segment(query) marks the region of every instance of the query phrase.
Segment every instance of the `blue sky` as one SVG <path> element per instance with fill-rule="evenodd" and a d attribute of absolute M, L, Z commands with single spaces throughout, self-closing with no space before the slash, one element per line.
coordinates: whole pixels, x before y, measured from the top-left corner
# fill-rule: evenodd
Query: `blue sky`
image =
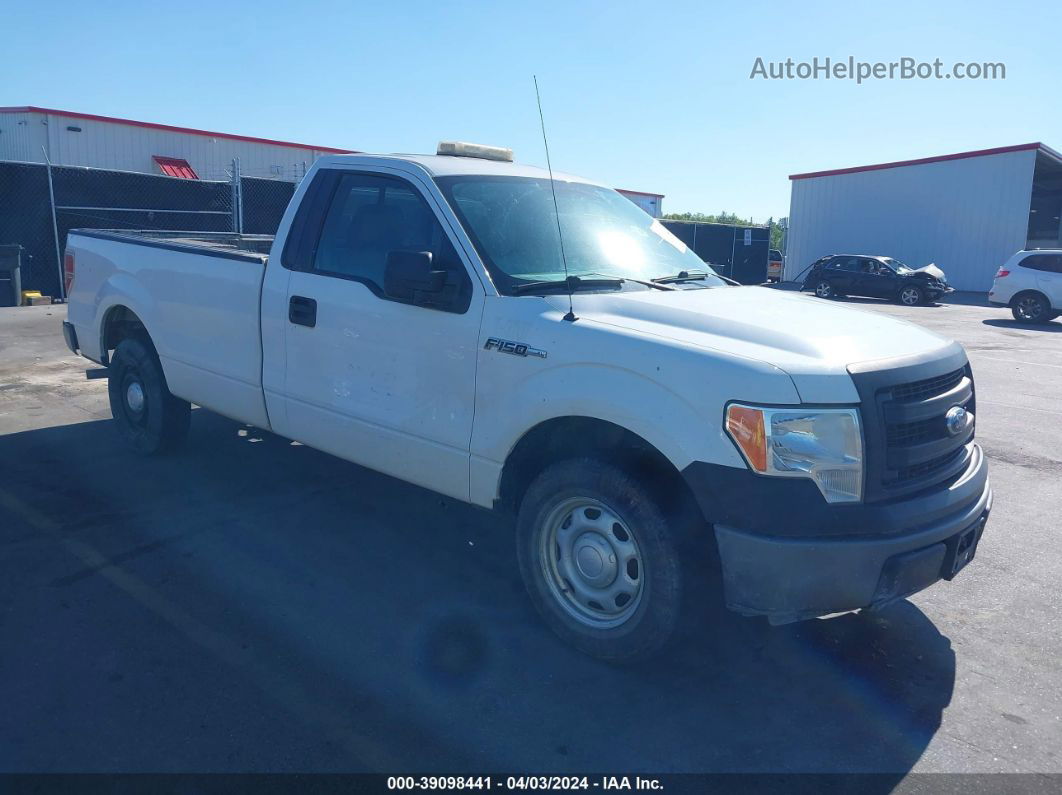
<path fill-rule="evenodd" d="M 458 139 L 512 146 L 519 161 L 545 164 L 531 74 L 539 75 L 554 167 L 623 187 L 666 194 L 664 211 L 730 211 L 762 221 L 788 212 L 788 174 L 1036 141 L 1062 149 L 1060 28 L 1062 5 L 1047 3 L 858 3 L 822 2 L 783 3 L 627 2 L 262 2 L 191 2 L 178 4 L 45 2 L 9 4 L 4 13 L 5 49 L 0 105 L 35 105 L 370 151 L 431 152 L 439 139 Z M 849 57 L 865 61 L 893 61 L 907 55 L 921 61 L 1004 62 L 1005 81 L 750 81 L 753 61 Z"/>

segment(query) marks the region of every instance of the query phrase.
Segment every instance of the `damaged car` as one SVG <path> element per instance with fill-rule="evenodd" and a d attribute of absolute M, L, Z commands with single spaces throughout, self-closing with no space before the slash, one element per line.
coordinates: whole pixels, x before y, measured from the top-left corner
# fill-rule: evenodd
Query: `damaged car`
<path fill-rule="evenodd" d="M 934 264 L 913 268 L 892 257 L 864 255 L 828 255 L 817 260 L 811 267 L 801 289 L 813 291 L 820 298 L 859 296 L 891 299 L 903 305 L 912 306 L 933 302 L 952 290 L 948 285 L 943 271 Z"/>

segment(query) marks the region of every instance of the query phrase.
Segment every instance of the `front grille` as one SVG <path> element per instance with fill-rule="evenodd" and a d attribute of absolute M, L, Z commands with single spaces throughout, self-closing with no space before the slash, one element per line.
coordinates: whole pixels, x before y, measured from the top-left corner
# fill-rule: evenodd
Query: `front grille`
<path fill-rule="evenodd" d="M 960 448 L 924 462 L 897 470 L 895 478 L 890 481 L 885 481 L 885 485 L 889 486 L 909 482 L 917 479 L 930 477 L 936 473 L 947 470 L 959 459 L 965 457 L 965 448 Z"/>
<path fill-rule="evenodd" d="M 892 399 L 900 401 L 907 401 L 920 400 L 926 397 L 945 392 L 959 383 L 965 374 L 965 368 L 961 368 L 945 374 L 906 384 L 897 385 L 892 388 Z"/>
<path fill-rule="evenodd" d="M 973 427 L 955 436 L 949 435 L 945 416 L 953 406 L 961 406 L 972 413 L 975 408 L 973 376 L 964 353 L 956 347 L 956 351 L 937 362 L 895 367 L 882 370 L 850 371 L 862 399 L 867 462 L 867 474 L 864 491 L 865 501 L 892 499 L 936 486 L 955 477 L 965 469 L 972 447 Z"/>
<path fill-rule="evenodd" d="M 886 431 L 887 435 L 887 442 L 889 446 L 896 446 L 909 445 L 941 438 L 946 434 L 946 427 L 943 417 L 933 417 L 928 419 L 905 423 L 895 423 L 887 425 Z"/>

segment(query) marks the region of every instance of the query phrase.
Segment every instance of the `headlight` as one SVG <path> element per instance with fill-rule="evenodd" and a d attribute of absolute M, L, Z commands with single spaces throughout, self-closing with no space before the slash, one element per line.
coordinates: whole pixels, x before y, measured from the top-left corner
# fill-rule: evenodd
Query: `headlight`
<path fill-rule="evenodd" d="M 803 477 L 812 479 L 828 503 L 860 502 L 862 494 L 863 464 L 862 440 L 858 409 L 812 409 L 808 410 L 763 408 L 739 404 L 731 404 L 727 407 L 725 428 L 750 467 L 760 474 L 785 477 Z"/>

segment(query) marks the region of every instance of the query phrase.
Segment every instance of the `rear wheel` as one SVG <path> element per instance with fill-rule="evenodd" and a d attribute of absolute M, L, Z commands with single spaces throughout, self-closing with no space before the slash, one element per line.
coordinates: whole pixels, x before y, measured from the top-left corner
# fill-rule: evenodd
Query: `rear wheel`
<path fill-rule="evenodd" d="M 121 434 L 134 450 L 145 455 L 160 453 L 177 447 L 187 435 L 190 422 L 190 404 L 172 395 L 167 388 L 165 377 L 156 353 L 146 342 L 135 338 L 121 340 L 115 350 L 109 366 L 108 390 L 112 415 Z"/>
<path fill-rule="evenodd" d="M 917 286 L 910 285 L 902 288 L 898 295 L 898 300 L 900 304 L 907 306 L 915 306 L 924 302 L 924 292 Z"/>
<path fill-rule="evenodd" d="M 829 281 L 823 279 L 818 281 L 815 286 L 814 291 L 817 296 L 825 299 L 835 297 L 835 292 L 833 286 Z"/>
<path fill-rule="evenodd" d="M 647 658 L 660 650 L 671 639 L 681 620 L 683 581 L 675 528 L 666 518 L 665 507 L 643 484 L 618 467 L 593 459 L 578 459 L 551 465 L 534 480 L 522 500 L 517 525 L 518 552 L 521 572 L 531 599 L 550 628 L 565 641 L 589 655 L 611 662 L 630 662 Z"/>
<path fill-rule="evenodd" d="M 1015 320 L 1027 323 L 1040 323 L 1049 321 L 1054 315 L 1045 296 L 1039 293 L 1029 292 L 1017 295 L 1012 303 L 1012 314 Z"/>

